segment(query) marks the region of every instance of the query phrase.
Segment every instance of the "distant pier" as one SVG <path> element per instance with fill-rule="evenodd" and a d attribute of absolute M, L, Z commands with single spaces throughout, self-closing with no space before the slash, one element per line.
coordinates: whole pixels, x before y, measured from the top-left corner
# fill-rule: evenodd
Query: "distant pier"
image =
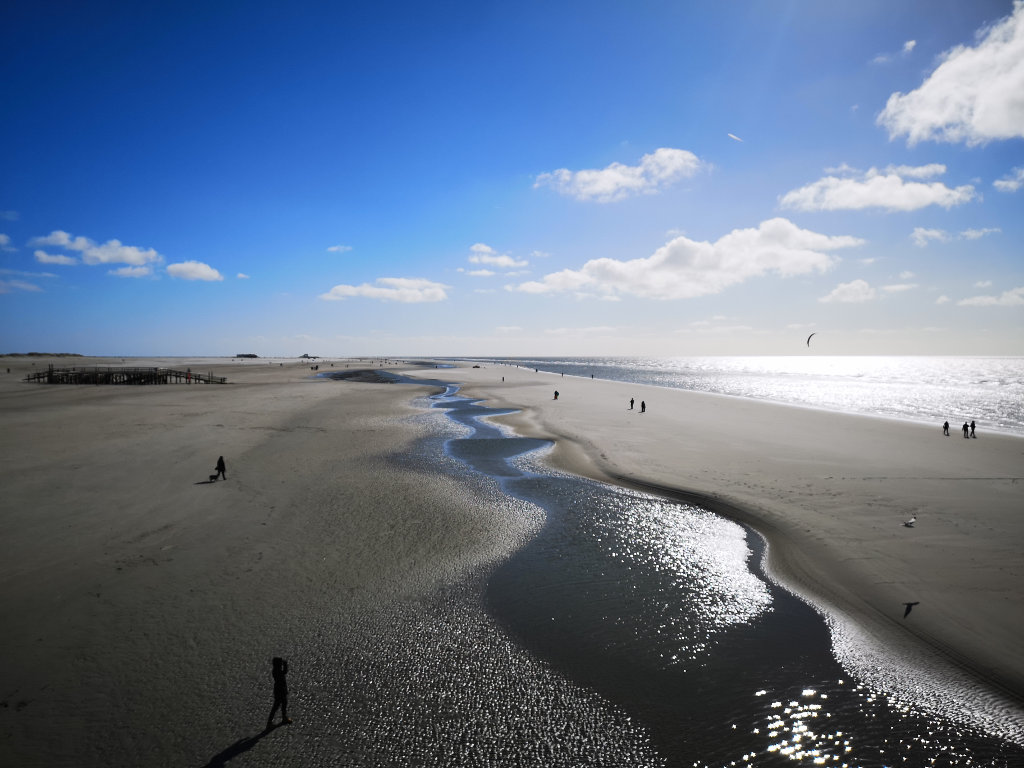
<path fill-rule="evenodd" d="M 151 367 L 103 367 L 99 366 L 87 367 L 56 368 L 51 364 L 46 370 L 38 371 L 25 377 L 24 381 L 32 383 L 92 385 L 109 384 L 132 385 L 159 384 L 226 384 L 227 378 L 185 370 Z"/>

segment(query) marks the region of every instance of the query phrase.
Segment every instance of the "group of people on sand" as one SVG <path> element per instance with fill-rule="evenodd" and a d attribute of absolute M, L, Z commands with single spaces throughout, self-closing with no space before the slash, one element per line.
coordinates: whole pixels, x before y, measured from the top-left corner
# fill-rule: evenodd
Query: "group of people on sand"
<path fill-rule="evenodd" d="M 972 421 L 963 423 L 962 429 L 963 437 L 966 438 L 976 438 L 975 430 L 976 426 L 975 422 L 973 419 Z M 949 430 L 950 426 L 948 421 L 945 421 L 943 425 L 943 434 L 948 437 L 950 434 Z"/>

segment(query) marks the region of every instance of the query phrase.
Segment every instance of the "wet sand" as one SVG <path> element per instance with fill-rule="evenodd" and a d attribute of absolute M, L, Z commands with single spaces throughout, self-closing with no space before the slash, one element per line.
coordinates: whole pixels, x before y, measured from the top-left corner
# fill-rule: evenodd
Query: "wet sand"
<path fill-rule="evenodd" d="M 861 639 L 883 649 L 908 647 L 931 655 L 936 664 L 951 663 L 1003 696 L 1011 709 L 1024 702 L 1024 560 L 1019 556 L 1024 533 L 1024 439 L 979 431 L 977 439 L 964 439 L 955 429 L 945 438 L 938 426 L 826 412 L 706 394 L 554 375 L 500 365 L 476 369 L 462 366 L 450 376 L 464 384 L 464 395 L 483 398 L 488 406 L 519 408 L 519 413 L 497 418 L 524 436 L 556 440 L 552 463 L 580 475 L 674 495 L 751 525 L 769 540 L 768 570 L 791 589 L 823 605 L 856 628 Z M 904 619 L 906 602 L 918 603 Z M 914 528 L 902 525 L 916 515 Z"/>

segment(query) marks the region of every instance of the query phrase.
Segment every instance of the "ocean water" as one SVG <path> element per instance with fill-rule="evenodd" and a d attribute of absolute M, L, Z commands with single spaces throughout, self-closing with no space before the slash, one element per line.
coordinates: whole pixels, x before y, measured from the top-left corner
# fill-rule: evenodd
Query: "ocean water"
<path fill-rule="evenodd" d="M 993 431 L 1024 436 L 1024 357 L 839 356 L 806 356 L 696 357 L 652 358 L 600 357 L 474 358 L 478 362 L 516 365 L 569 376 L 590 377 L 719 394 L 940 425 L 948 419 L 953 430 L 974 419 L 980 432 Z"/>

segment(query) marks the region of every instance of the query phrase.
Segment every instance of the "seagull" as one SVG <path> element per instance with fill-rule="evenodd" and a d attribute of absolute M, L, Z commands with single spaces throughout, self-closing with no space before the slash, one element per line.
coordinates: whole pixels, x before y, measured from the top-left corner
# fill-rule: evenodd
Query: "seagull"
<path fill-rule="evenodd" d="M 904 526 L 910 528 L 914 527 L 917 519 L 915 514 L 908 520 L 903 523 Z"/>
<path fill-rule="evenodd" d="M 909 602 L 903 603 L 905 606 L 904 619 L 908 616 L 914 606 L 919 604 L 919 600 L 915 602 Z"/>

